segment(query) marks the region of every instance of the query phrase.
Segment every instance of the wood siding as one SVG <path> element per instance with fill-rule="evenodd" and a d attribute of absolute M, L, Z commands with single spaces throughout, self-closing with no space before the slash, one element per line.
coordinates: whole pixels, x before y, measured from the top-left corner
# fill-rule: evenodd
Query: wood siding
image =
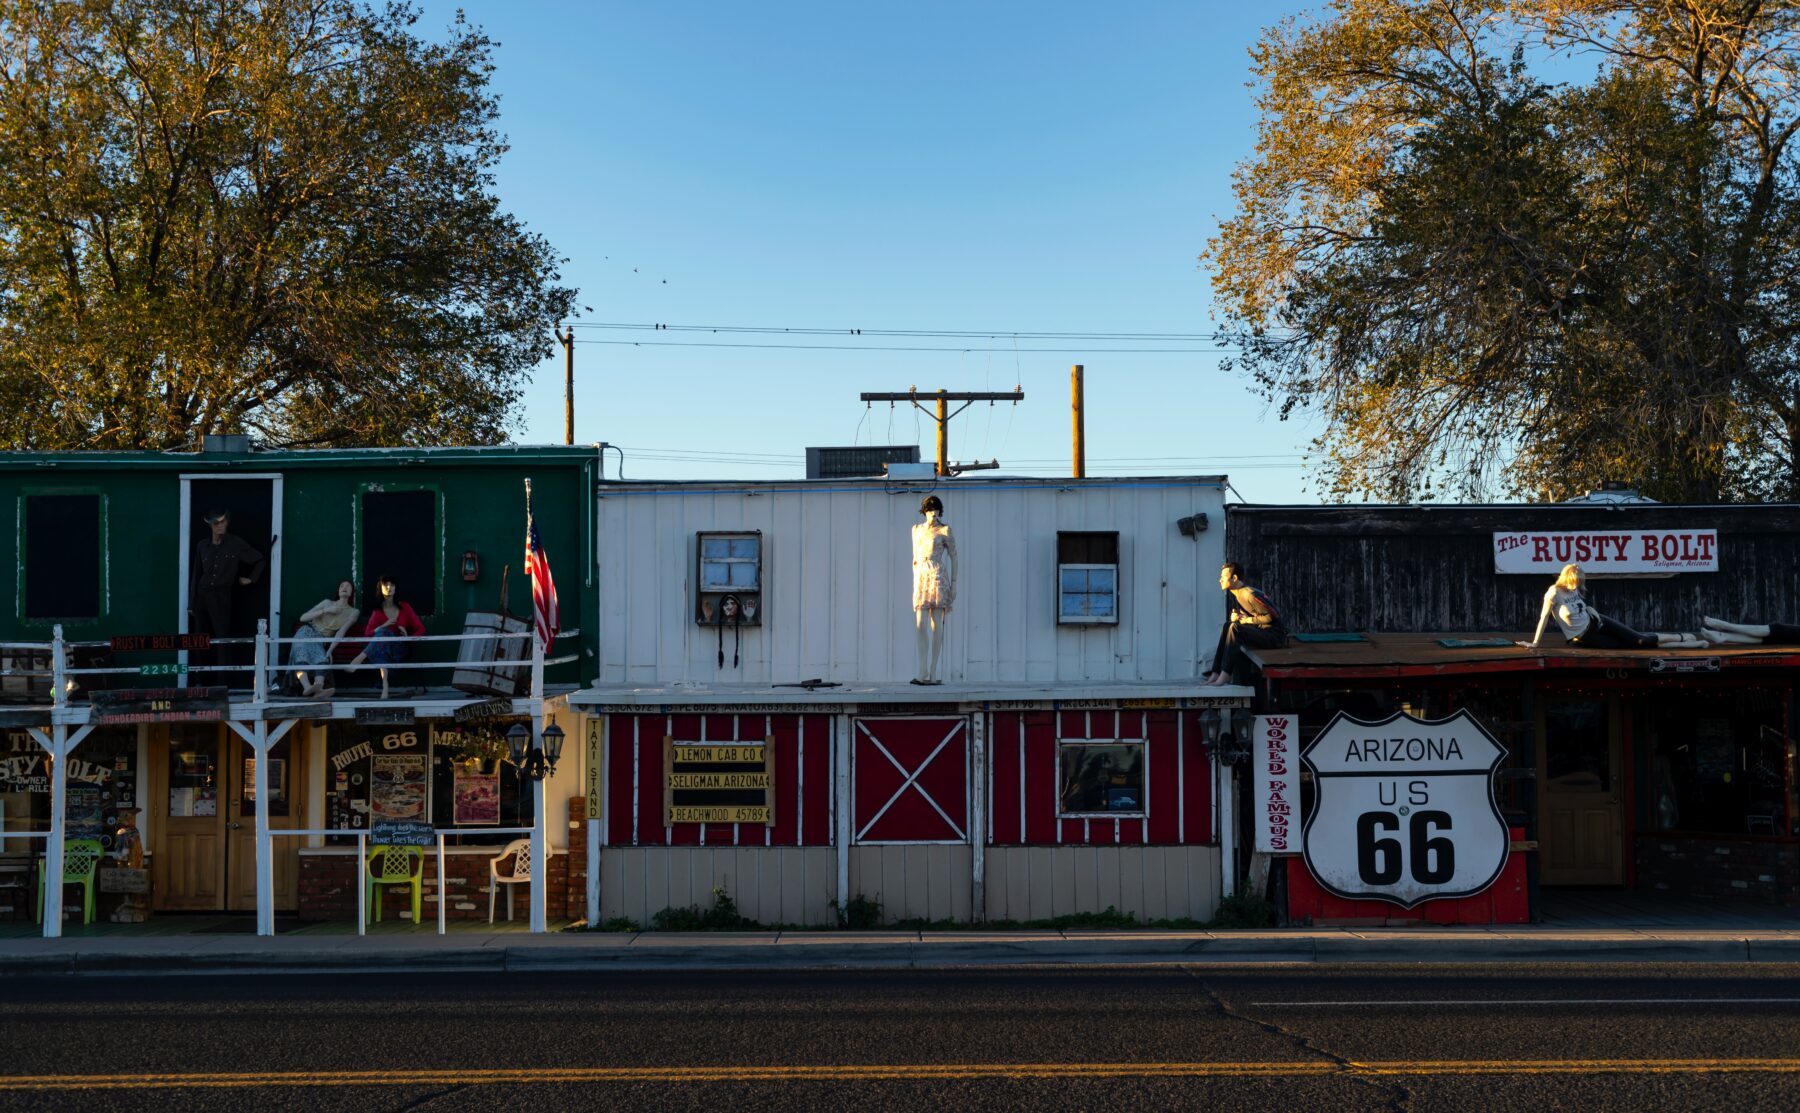
<path fill-rule="evenodd" d="M 604 848 L 601 855 L 601 917 L 625 916 L 647 927 L 655 914 L 667 908 L 712 907 L 715 888 L 728 892 L 743 915 L 764 924 L 830 925 L 836 922 L 831 904 L 836 876 L 835 852 L 828 848 L 708 847 Z"/>
<path fill-rule="evenodd" d="M 987 919 L 1023 921 L 1112 909 L 1146 920 L 1184 917 L 1203 922 L 1215 915 L 1220 884 L 1218 849 L 1207 847 L 1062 847 L 989 848 L 985 854 Z"/>
<path fill-rule="evenodd" d="M 1590 579 L 1588 595 L 1595 608 L 1643 631 L 1694 630 L 1704 614 L 1745 622 L 1800 620 L 1800 506 L 1555 505 L 1459 507 L 1231 507 L 1227 512 L 1227 552 L 1278 605 L 1293 632 L 1368 631 L 1396 633 L 1446 631 L 1531 631 L 1552 577 L 1495 573 L 1492 534 L 1511 530 L 1582 531 L 1717 529 L 1720 571 L 1655 578 Z"/>
<path fill-rule="evenodd" d="M 891 923 L 906 919 L 972 921 L 972 848 L 968 845 L 913 845 L 855 846 L 850 851 L 850 895 L 880 901 L 883 921 Z"/>

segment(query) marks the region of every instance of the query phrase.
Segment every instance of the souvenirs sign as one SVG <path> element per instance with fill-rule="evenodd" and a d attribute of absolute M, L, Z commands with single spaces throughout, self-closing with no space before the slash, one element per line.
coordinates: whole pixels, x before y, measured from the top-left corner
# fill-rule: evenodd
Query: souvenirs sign
<path fill-rule="evenodd" d="M 1299 808 L 1300 793 L 1297 772 L 1297 719 L 1292 715 L 1255 716 L 1252 763 L 1254 838 L 1253 851 L 1289 855 L 1299 850 L 1297 834 L 1293 829 Z"/>
<path fill-rule="evenodd" d="M 773 793 L 773 739 L 721 742 L 677 742 L 670 736 L 664 736 L 664 826 L 684 823 L 774 823 Z"/>
<path fill-rule="evenodd" d="M 1717 531 L 1712 529 L 1576 532 L 1514 531 L 1492 533 L 1496 574 L 1557 574 L 1567 563 L 1579 564 L 1588 575 L 1694 572 L 1715 572 L 1719 571 Z"/>
<path fill-rule="evenodd" d="M 219 721 L 226 718 L 229 692 L 225 686 L 145 689 L 98 689 L 90 694 L 92 721 L 102 725 L 207 721 Z"/>
<path fill-rule="evenodd" d="M 1310 872 L 1327 891 L 1348 899 L 1384 899 L 1409 909 L 1428 900 L 1471 896 L 1493 885 L 1505 865 L 1511 839 L 1494 794 L 1494 778 L 1507 752 L 1480 723 L 1465 711 L 1434 722 L 1399 713 L 1379 723 L 1362 722 L 1340 713 L 1300 755 L 1314 779 L 1317 800 L 1303 830 L 1304 857 Z"/>

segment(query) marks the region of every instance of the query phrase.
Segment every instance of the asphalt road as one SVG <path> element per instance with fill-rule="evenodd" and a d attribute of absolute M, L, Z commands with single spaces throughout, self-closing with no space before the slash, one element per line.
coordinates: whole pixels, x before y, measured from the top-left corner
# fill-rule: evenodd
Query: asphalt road
<path fill-rule="evenodd" d="M 1242 968 L 1166 967 L 898 971 L 455 974 L 289 976 L 57 977 L 0 980 L 0 1109 L 409 1110 L 612 1108 L 653 1109 L 1168 1108 L 1217 1103 L 1261 1109 L 1563 1108 L 1789 1110 L 1800 1108 L 1800 967 L 1555 967 L 1540 973 L 1509 968 Z"/>

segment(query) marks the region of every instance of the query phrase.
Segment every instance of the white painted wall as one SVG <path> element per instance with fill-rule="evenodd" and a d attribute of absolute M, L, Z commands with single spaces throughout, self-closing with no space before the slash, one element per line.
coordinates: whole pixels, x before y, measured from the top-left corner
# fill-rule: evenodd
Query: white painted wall
<path fill-rule="evenodd" d="M 936 493 L 956 538 L 960 566 L 942 673 L 947 682 L 1126 682 L 1193 678 L 1210 659 L 1225 612 L 1216 577 L 1223 558 L 1223 482 L 1219 477 L 1126 479 L 960 478 L 936 484 L 839 481 L 768 483 L 607 483 L 600 486 L 597 520 L 601 614 L 599 684 L 776 684 L 814 677 L 849 683 L 903 682 L 915 675 L 910 536 L 923 496 Z M 731 668 L 732 631 L 725 631 L 725 668 L 717 667 L 718 631 L 693 623 L 696 532 L 761 530 L 764 537 L 763 626 L 743 628 L 739 668 Z M 1120 534 L 1121 614 L 1118 626 L 1059 626 L 1056 622 L 1056 535 L 1059 530 L 1116 530 Z M 1176 520 L 1207 513 L 1210 529 L 1192 539 L 1178 533 Z"/>

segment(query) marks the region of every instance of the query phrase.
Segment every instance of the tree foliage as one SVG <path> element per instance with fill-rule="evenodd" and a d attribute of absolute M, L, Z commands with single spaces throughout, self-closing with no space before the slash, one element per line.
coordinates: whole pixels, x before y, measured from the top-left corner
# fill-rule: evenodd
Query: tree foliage
<path fill-rule="evenodd" d="M 1326 429 L 1315 445 L 1326 492 L 1396 499 L 1513 495 L 1558 499 L 1620 478 L 1663 500 L 1800 498 L 1800 308 L 1792 291 L 1800 244 L 1794 136 L 1800 117 L 1800 6 L 1747 0 L 1336 0 L 1321 17 L 1269 28 L 1252 54 L 1260 117 L 1257 149 L 1235 174 L 1236 210 L 1210 245 L 1218 310 L 1241 350 L 1236 361 L 1283 414 L 1317 414 Z"/>
<path fill-rule="evenodd" d="M 441 43 L 415 36 L 416 12 L 400 4 L 378 9 L 342 0 L 0 0 L 0 443 L 13 448 L 172 448 L 191 445 L 199 431 L 242 431 L 288 446 L 490 442 L 505 438 L 527 372 L 551 350 L 553 323 L 572 307 L 551 247 L 502 210 L 492 192 L 494 167 L 505 149 L 489 84 L 492 42 L 459 18 Z"/>

